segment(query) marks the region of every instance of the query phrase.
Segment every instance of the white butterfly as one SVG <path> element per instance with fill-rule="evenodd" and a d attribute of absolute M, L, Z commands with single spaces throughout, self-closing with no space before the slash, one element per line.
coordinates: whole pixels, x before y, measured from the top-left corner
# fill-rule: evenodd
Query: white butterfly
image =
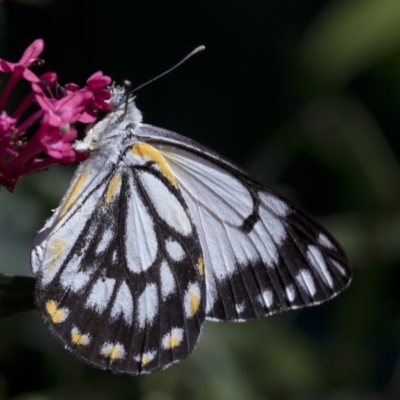
<path fill-rule="evenodd" d="M 196 346 L 205 320 L 220 321 L 243 321 L 283 311 L 320 303 L 333 297 L 349 285 L 352 271 L 343 250 L 327 231 L 301 209 L 251 177 L 241 169 L 214 152 L 191 140 L 171 132 L 142 123 L 141 114 L 131 98 L 126 105 L 124 88 L 113 87 L 112 92 L 113 111 L 93 127 L 84 140 L 76 145 L 77 149 L 89 150 L 92 156 L 78 167 L 67 194 L 37 237 L 32 254 L 32 269 L 37 276 L 36 303 L 54 333 L 76 356 L 97 367 L 127 374 L 142 374 L 166 367 L 186 357 Z"/>

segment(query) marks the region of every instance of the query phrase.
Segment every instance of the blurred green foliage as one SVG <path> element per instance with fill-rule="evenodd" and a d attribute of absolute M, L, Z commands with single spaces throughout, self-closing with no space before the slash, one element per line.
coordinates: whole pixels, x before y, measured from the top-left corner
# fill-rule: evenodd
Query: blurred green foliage
<path fill-rule="evenodd" d="M 222 86 L 225 78 L 238 94 L 236 101 L 250 105 L 243 115 L 235 111 L 228 95 L 220 94 L 217 80 L 205 88 L 206 103 L 200 88 L 180 101 L 179 107 L 190 104 L 198 111 L 198 119 L 189 121 L 194 131 L 212 112 L 220 110 L 227 127 L 214 145 L 226 154 L 235 157 L 259 178 L 270 183 L 317 215 L 342 244 L 354 266 L 354 281 L 348 290 L 332 302 L 315 308 L 293 312 L 243 324 L 206 324 L 199 346 L 187 360 L 165 371 L 138 378 L 117 376 L 87 367 L 62 348 L 52 336 L 36 312 L 20 314 L 0 321 L 0 397 L 24 400 L 73 399 L 214 400 L 229 399 L 358 400 L 400 399 L 400 272 L 400 122 L 398 109 L 400 102 L 400 6 L 399 0 L 309 0 L 302 2 L 288 0 L 236 2 L 211 4 L 201 25 L 208 29 L 214 66 L 206 68 L 218 70 Z M 34 236 L 66 190 L 73 169 L 59 167 L 24 179 L 12 196 L 2 189 L 0 199 L 0 271 L 16 275 L 30 275 L 29 254 Z M 161 2 L 154 1 L 148 14 L 139 3 L 132 5 L 132 21 L 142 21 L 150 29 L 133 32 L 150 47 L 150 30 L 154 30 L 159 41 L 175 40 L 169 30 L 158 27 L 155 21 L 171 20 L 183 36 L 201 37 L 204 32 L 190 19 L 193 12 L 181 2 L 168 2 L 168 14 L 163 13 Z M 29 31 L 22 4 L 0 3 L 0 48 L 18 44 L 15 26 L 25 26 L 26 45 L 38 35 L 51 42 L 51 35 L 46 36 L 43 25 Z M 70 25 L 71 15 L 66 12 L 79 3 L 60 1 L 39 4 L 32 1 L 31 10 L 44 15 L 54 33 Z M 126 12 L 121 1 L 111 5 L 87 1 L 83 9 L 76 9 L 82 21 L 91 13 L 113 13 L 113 7 L 120 7 L 121 19 Z M 212 47 L 234 46 L 238 59 L 222 71 Z M 275 93 L 272 70 L 257 70 L 257 63 L 265 62 L 266 57 L 280 66 L 279 88 Z M 124 25 L 116 21 L 112 29 L 99 23 L 105 33 L 125 45 L 125 36 L 119 30 Z M 260 87 L 244 84 L 253 70 Z M 171 113 L 172 101 L 159 107 L 160 113 Z M 269 96 L 268 84 L 273 92 L 269 107 L 260 102 Z M 247 131 L 232 129 L 245 119 Z M 211 127 L 221 126 L 216 118 L 206 122 Z M 177 86 L 190 86 L 186 82 L 175 76 Z M 275 52 L 269 49 L 269 37 L 274 37 Z M 62 41 L 67 50 L 78 43 Z M 264 21 L 267 5 L 271 20 Z M 17 55 L 22 47 L 11 50 Z M 268 55 L 259 55 L 263 47 Z M 255 146 L 246 146 L 254 138 Z M 175 96 L 170 86 L 168 95 Z M 142 61 L 135 60 L 139 69 Z"/>

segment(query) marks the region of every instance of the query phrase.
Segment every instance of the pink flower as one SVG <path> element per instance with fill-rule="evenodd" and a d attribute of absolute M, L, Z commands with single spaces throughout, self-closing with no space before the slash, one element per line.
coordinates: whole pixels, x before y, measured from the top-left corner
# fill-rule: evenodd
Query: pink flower
<path fill-rule="evenodd" d="M 110 105 L 108 101 L 111 97 L 110 91 L 104 88 L 111 84 L 111 78 L 103 75 L 102 70 L 95 73 L 87 80 L 86 89 L 92 93 L 93 98 L 95 107 L 99 109 L 105 110 L 110 109 Z"/>
<path fill-rule="evenodd" d="M 50 71 L 43 74 L 39 77 L 40 84 L 44 86 L 47 85 L 47 87 L 53 87 L 56 85 L 57 81 L 57 74 L 54 72 Z"/>
<path fill-rule="evenodd" d="M 83 157 L 77 157 L 77 153 L 73 150 L 71 148 L 72 143 L 74 142 L 77 136 L 77 130 L 67 125 L 63 127 L 59 128 L 48 125 L 43 128 L 39 135 L 41 143 L 44 149 L 48 155 L 54 159 L 60 160 L 61 164 L 70 164 Z"/>
<path fill-rule="evenodd" d="M 15 72 L 24 77 L 28 81 L 32 82 L 36 82 L 39 80 L 37 76 L 28 69 L 35 61 L 37 61 L 39 56 L 42 52 L 44 47 L 44 43 L 42 39 L 37 39 L 26 49 L 18 63 L 13 63 L 0 59 L 0 71 L 7 73 Z"/>
<path fill-rule="evenodd" d="M 33 42 L 25 51 L 19 62 L 13 63 L 0 59 L 0 72 L 12 74 L 0 97 L 0 184 L 6 187 L 9 191 L 13 190 L 19 178 L 25 174 L 42 170 L 57 163 L 68 164 L 85 159 L 90 154 L 77 151 L 72 146 L 78 134 L 74 124 L 93 122 L 97 119 L 97 110 L 108 110 L 112 107 L 109 102 L 111 95 L 106 87 L 111 83 L 111 79 L 100 72 L 95 73 L 88 79 L 85 87 L 81 89 L 73 83 L 61 87 L 57 81 L 57 73 L 50 71 L 46 72 L 38 77 L 28 68 L 38 66 L 38 58 L 44 47 L 43 41 L 39 39 Z M 4 111 L 4 107 L 15 86 L 20 79 L 30 82 L 32 90 L 9 115 Z"/>
<path fill-rule="evenodd" d="M 0 159 L 1 161 L 6 154 L 7 152 L 7 147 L 15 128 L 17 120 L 11 117 L 4 111 L 0 113 Z"/>
<path fill-rule="evenodd" d="M 111 81 L 111 78 L 103 75 L 102 71 L 98 71 L 91 76 L 87 81 L 85 87 L 81 89 L 75 84 L 70 84 L 66 85 L 67 90 L 74 92 L 79 91 L 84 95 L 87 101 L 85 111 L 78 121 L 85 123 L 93 123 L 97 118 L 97 113 L 99 110 L 104 111 L 110 110 L 112 106 L 109 101 L 111 97 L 111 93 L 106 87 L 110 85 Z"/>
<path fill-rule="evenodd" d="M 16 124 L 16 119 L 13 118 L 9 116 L 8 115 L 4 110 L 0 114 L 0 135 L 4 135 L 4 134 L 12 132 L 15 128 Z"/>
<path fill-rule="evenodd" d="M 79 91 L 73 92 L 58 100 L 46 97 L 39 85 L 33 83 L 32 87 L 35 94 L 36 100 L 44 112 L 44 121 L 50 125 L 56 127 L 60 127 L 66 124 L 71 124 L 77 122 L 81 116 L 86 106 L 87 100 Z"/>

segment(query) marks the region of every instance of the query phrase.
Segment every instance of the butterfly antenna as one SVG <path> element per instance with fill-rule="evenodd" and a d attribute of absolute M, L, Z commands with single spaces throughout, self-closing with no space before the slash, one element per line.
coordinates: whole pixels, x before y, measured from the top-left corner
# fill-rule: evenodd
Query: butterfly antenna
<path fill-rule="evenodd" d="M 171 68 L 165 71 L 159 75 L 144 83 L 132 90 L 131 93 L 133 93 L 153 82 L 164 76 L 168 74 L 174 70 L 185 62 L 190 58 L 196 54 L 204 50 L 205 50 L 205 46 L 199 46 L 186 56 L 180 61 Z"/>
<path fill-rule="evenodd" d="M 123 84 L 125 91 L 125 99 L 124 112 L 125 116 L 127 113 L 129 101 L 130 95 L 132 93 L 131 88 L 131 81 L 127 80 L 125 80 L 124 79 Z"/>

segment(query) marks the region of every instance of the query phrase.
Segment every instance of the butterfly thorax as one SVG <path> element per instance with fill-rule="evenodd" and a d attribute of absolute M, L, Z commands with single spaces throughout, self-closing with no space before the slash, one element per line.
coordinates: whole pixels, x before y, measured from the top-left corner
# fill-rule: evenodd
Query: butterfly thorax
<path fill-rule="evenodd" d="M 126 97 L 121 95 L 122 88 L 115 86 L 112 90 L 112 96 L 111 100 L 114 108 L 100 121 L 95 124 L 87 133 L 84 139 L 75 143 L 74 148 L 79 151 L 88 151 L 92 153 L 91 157 L 107 157 L 109 161 L 114 162 L 113 158 L 121 153 L 126 146 L 133 142 L 133 133 L 136 127 L 141 124 L 142 118 L 142 114 L 137 108 L 132 98 L 126 101 Z"/>

